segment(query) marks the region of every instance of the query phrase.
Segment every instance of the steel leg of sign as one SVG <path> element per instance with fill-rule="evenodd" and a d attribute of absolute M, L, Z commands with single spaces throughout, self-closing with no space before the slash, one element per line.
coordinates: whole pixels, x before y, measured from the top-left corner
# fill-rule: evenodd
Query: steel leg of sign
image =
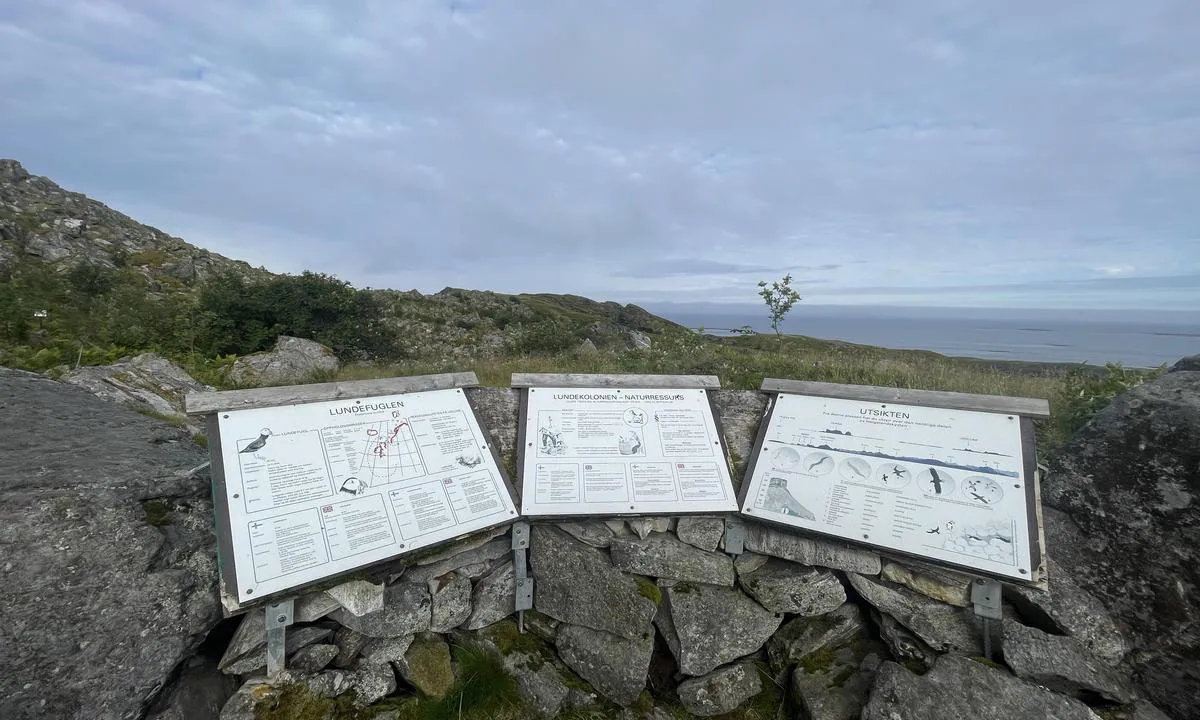
<path fill-rule="evenodd" d="M 265 610 L 267 643 L 267 676 L 273 678 L 285 667 L 286 657 L 286 628 L 293 623 L 294 609 L 294 599 L 288 599 L 267 606 Z"/>
<path fill-rule="evenodd" d="M 974 613 L 982 619 L 984 655 L 987 660 L 992 660 L 992 639 L 993 633 L 991 620 L 1002 620 L 1002 587 L 999 581 L 977 578 L 971 586 L 971 599 L 974 606 Z"/>
<path fill-rule="evenodd" d="M 513 551 L 514 569 L 515 608 L 518 614 L 518 625 L 520 633 L 524 633 L 524 611 L 533 608 L 533 578 L 528 576 L 526 552 L 529 546 L 530 528 L 528 523 L 523 521 L 512 524 L 512 541 L 511 546 Z"/>

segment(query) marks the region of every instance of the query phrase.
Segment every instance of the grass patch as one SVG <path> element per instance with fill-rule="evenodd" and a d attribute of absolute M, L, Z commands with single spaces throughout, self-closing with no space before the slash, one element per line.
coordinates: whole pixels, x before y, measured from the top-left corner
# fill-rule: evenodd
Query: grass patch
<path fill-rule="evenodd" d="M 141 502 L 146 521 L 150 525 L 156 527 L 170 525 L 173 523 L 173 519 L 170 506 L 164 501 L 157 499 L 152 499 Z"/>
<path fill-rule="evenodd" d="M 641 576 L 634 576 L 634 579 L 638 586 L 638 591 L 640 595 L 652 601 L 655 606 L 660 606 L 662 601 L 662 592 L 656 583 L 645 577 Z"/>
<path fill-rule="evenodd" d="M 457 645 L 453 650 L 458 669 L 458 680 L 445 697 L 439 700 L 412 699 L 399 708 L 401 720 L 503 720 L 529 717 L 517 688 L 516 681 L 504 668 L 501 659 L 481 649 Z"/>

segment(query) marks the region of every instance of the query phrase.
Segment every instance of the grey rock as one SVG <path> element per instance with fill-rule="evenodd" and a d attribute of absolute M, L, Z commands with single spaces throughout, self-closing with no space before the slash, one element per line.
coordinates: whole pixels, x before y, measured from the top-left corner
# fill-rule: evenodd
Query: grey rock
<path fill-rule="evenodd" d="M 976 655 L 982 654 L 982 643 L 972 610 L 947 605 L 905 588 L 888 584 L 859 575 L 851 573 L 846 575 L 853 587 L 864 599 L 883 613 L 890 615 L 936 650 Z"/>
<path fill-rule="evenodd" d="M 409 684 L 423 694 L 432 698 L 443 698 L 455 681 L 449 646 L 440 635 L 429 633 L 416 639 L 401 658 L 394 663 L 397 671 Z"/>
<path fill-rule="evenodd" d="M 657 533 L 666 533 L 673 530 L 676 522 L 675 518 L 664 516 L 657 516 L 652 518 L 651 517 L 653 531 Z"/>
<path fill-rule="evenodd" d="M 469 578 L 455 572 L 428 581 L 431 595 L 431 616 L 430 631 L 445 633 L 467 621 L 472 611 L 471 597 L 472 593 L 472 584 Z"/>
<path fill-rule="evenodd" d="M 740 577 L 754 572 L 771 560 L 770 556 L 757 554 L 752 552 L 744 552 L 736 557 L 734 561 L 736 574 Z"/>
<path fill-rule="evenodd" d="M 305 381 L 320 373 L 333 373 L 340 369 L 340 362 L 332 350 L 312 340 L 286 336 L 279 336 L 272 351 L 239 357 L 230 369 L 229 376 L 234 382 L 244 385 L 272 385 L 291 384 Z"/>
<path fill-rule="evenodd" d="M 331 612 L 330 617 L 342 625 L 370 637 L 396 637 L 414 634 L 428 629 L 431 621 L 431 600 L 428 587 L 423 584 L 400 582 L 387 588 L 385 592 L 385 601 L 383 609 L 361 616 L 357 616 L 344 609 Z"/>
<path fill-rule="evenodd" d="M 395 691 L 397 687 L 396 677 L 391 665 L 386 663 L 360 665 L 356 670 L 328 670 L 313 676 L 299 676 L 298 681 L 304 684 L 315 695 L 332 699 L 354 691 L 354 704 L 359 707 L 370 705 Z"/>
<path fill-rule="evenodd" d="M 1084 703 L 1020 680 L 1005 672 L 991 668 L 962 656 L 944 655 L 938 659 L 932 670 L 923 675 L 917 675 L 892 662 L 882 663 L 871 691 L 870 699 L 862 713 L 862 720 L 962 720 L 966 718 L 1008 719 L 1037 718 L 1041 720 L 1100 720 Z"/>
<path fill-rule="evenodd" d="M 801 536 L 747 522 L 745 548 L 756 553 L 774 556 L 806 565 L 813 565 L 868 575 L 877 575 L 881 569 L 881 561 L 877 554 L 865 550 L 815 538 Z"/>
<path fill-rule="evenodd" d="M 83 718 L 94 720 L 142 716 L 181 662 L 190 656 L 220 619 L 209 477 L 188 472 L 208 459 L 187 432 L 99 399 L 83 389 L 31 374 L 0 368 L 0 539 L 0 717 L 10 720 L 29 718 Z M 167 524 L 153 526 L 147 521 L 148 502 Z"/>
<path fill-rule="evenodd" d="M 315 592 L 302 596 L 295 601 L 293 612 L 293 621 L 297 623 L 314 622 L 324 617 L 340 607 L 339 603 L 324 592 Z M 262 616 L 261 612 L 253 613 Z"/>
<path fill-rule="evenodd" d="M 399 662 L 404 656 L 413 642 L 415 636 L 409 635 L 399 637 L 367 639 L 361 649 L 361 654 L 364 664 L 385 664 L 391 662 Z"/>
<path fill-rule="evenodd" d="M 174 418 L 189 425 L 189 432 L 199 432 L 203 429 L 185 415 L 182 399 L 189 393 L 215 391 L 213 387 L 197 382 L 180 367 L 158 353 L 145 353 L 106 366 L 84 366 L 72 370 L 60 377 L 61 381 L 82 387 L 102 399 L 142 411 L 148 411 Z"/>
<path fill-rule="evenodd" d="M 631 639 L 640 638 L 654 617 L 656 609 L 652 601 L 642 596 L 635 581 L 612 567 L 608 558 L 602 551 L 580 543 L 558 528 L 546 525 L 534 525 L 531 532 L 530 569 L 535 580 L 535 609 L 560 621 L 606 631 Z"/>
<path fill-rule="evenodd" d="M 311 626 L 293 626 L 288 628 L 285 635 L 285 654 L 290 655 L 302 648 L 330 637 L 334 631 L 330 628 L 310 625 Z M 230 664 L 221 668 L 222 672 L 233 675 L 247 675 L 267 666 L 267 648 L 263 647 L 242 657 Z"/>
<path fill-rule="evenodd" d="M 709 585 L 682 583 L 664 590 L 663 601 L 655 620 L 679 666 L 679 671 L 685 675 L 698 676 L 709 673 L 719 666 L 757 651 L 782 623 L 782 615 L 771 613 L 736 589 Z"/>
<path fill-rule="evenodd" d="M 916 561 L 906 561 L 902 564 L 894 561 L 887 561 L 883 565 L 880 575 L 881 579 L 897 583 L 936 600 L 960 607 L 972 607 L 971 592 L 972 576 Z"/>
<path fill-rule="evenodd" d="M 1183 372 L 1195 372 L 1200 371 L 1200 353 L 1180 359 L 1168 369 L 1168 373 Z"/>
<path fill-rule="evenodd" d="M 1133 695 L 1130 683 L 1116 671 L 1090 654 L 1083 645 L 1071 638 L 1053 635 L 1006 620 L 1003 624 L 1003 644 L 1004 660 L 1017 676 L 1046 687 L 1057 692 L 1083 699 L 1098 695 L 1108 700 L 1123 703 L 1132 702 Z"/>
<path fill-rule="evenodd" d="M 644 539 L 615 539 L 611 541 L 610 553 L 613 566 L 622 571 L 656 577 L 710 584 L 732 586 L 735 578 L 732 560 L 724 554 L 705 551 L 683 542 L 669 534 L 657 533 Z"/>
<path fill-rule="evenodd" d="M 841 581 L 832 572 L 772 558 L 755 571 L 742 574 L 739 579 L 740 586 L 753 598 L 771 612 L 804 615 L 820 615 L 834 611 L 846 601 L 846 593 Z"/>
<path fill-rule="evenodd" d="M 749 458 L 752 454 L 752 448 L 767 405 L 767 396 L 757 391 L 745 390 L 719 390 L 708 392 L 716 408 L 716 414 L 725 437 L 727 448 L 734 457 Z M 745 461 L 740 461 L 733 470 L 735 490 L 740 486 L 741 475 L 744 471 Z"/>
<path fill-rule="evenodd" d="M 463 625 L 464 629 L 473 630 L 484 627 L 507 617 L 515 613 L 515 575 L 513 562 L 509 561 L 501 565 L 492 572 L 476 582 L 472 596 L 472 608 L 470 616 Z"/>
<path fill-rule="evenodd" d="M 633 349 L 643 350 L 651 348 L 653 344 L 651 338 L 646 333 L 636 330 L 632 330 L 627 333 L 629 339 L 630 345 Z"/>
<path fill-rule="evenodd" d="M 238 689 L 239 685 L 235 679 L 221 673 L 212 660 L 201 656 L 194 656 L 183 661 L 178 679 L 157 700 L 146 716 L 150 720 L 209 720 L 218 716 L 222 708 Z"/>
<path fill-rule="evenodd" d="M 791 692 L 795 706 L 802 711 L 801 716 L 813 720 L 857 720 L 868 699 L 878 669 L 887 654 L 878 643 L 860 639 L 853 644 L 823 650 L 820 655 L 805 657 L 792 672 Z"/>
<path fill-rule="evenodd" d="M 688 516 L 679 518 L 676 529 L 677 536 L 684 542 L 704 550 L 713 551 L 717 549 L 723 537 L 724 531 L 724 520 L 720 518 L 698 516 L 694 517 Z"/>
<path fill-rule="evenodd" d="M 434 578 L 456 571 L 473 579 L 487 572 L 495 561 L 512 553 L 511 539 L 505 537 L 492 539 L 480 546 L 468 549 L 426 565 L 418 565 L 407 569 L 402 577 L 405 582 L 425 583 Z"/>
<path fill-rule="evenodd" d="M 654 638 L 652 629 L 646 627 L 638 638 L 628 638 L 582 626 L 568 624 L 560 627 L 556 641 L 558 653 L 564 663 L 605 696 L 619 705 L 627 706 L 635 700 L 645 687 L 647 670 L 653 650 Z"/>
<path fill-rule="evenodd" d="M 596 548 L 608 548 L 614 536 L 613 532 L 605 522 L 597 520 L 582 520 L 580 521 L 562 522 L 556 523 L 556 526 L 563 530 L 579 541 Z"/>
<path fill-rule="evenodd" d="M 634 535 L 629 529 L 624 520 L 620 519 L 609 519 L 602 521 L 611 532 L 613 537 L 629 537 Z"/>
<path fill-rule="evenodd" d="M 269 681 L 265 678 L 249 678 L 228 700 L 220 710 L 219 720 L 256 720 L 255 704 L 278 695 L 282 689 L 282 685 Z"/>
<path fill-rule="evenodd" d="M 586 338 L 577 346 L 575 351 L 577 355 L 588 356 L 596 355 L 599 352 L 596 346 L 590 338 Z"/>
<path fill-rule="evenodd" d="M 777 677 L 784 677 L 788 669 L 805 658 L 821 651 L 839 647 L 866 636 L 866 621 L 856 605 L 847 603 L 832 613 L 822 616 L 796 618 L 787 622 L 767 641 L 766 648 L 770 666 Z"/>
<path fill-rule="evenodd" d="M 704 676 L 685 680 L 680 683 L 677 690 L 680 702 L 686 710 L 696 716 L 707 717 L 731 712 L 748 699 L 762 691 L 762 683 L 757 669 L 752 663 L 744 662 L 722 667 Z"/>
<path fill-rule="evenodd" d="M 1129 644 L 1137 650 L 1129 655 L 1145 697 L 1170 715 L 1185 717 L 1200 706 L 1200 598 L 1195 591 L 1200 584 L 1200 463 L 1196 449 L 1200 447 L 1200 372 L 1184 370 L 1165 374 L 1123 394 L 1101 411 L 1049 460 L 1049 474 L 1042 484 L 1044 505 L 1065 512 L 1080 532 L 1078 542 L 1069 536 L 1053 537 L 1047 525 L 1047 542 L 1061 566 L 1069 568 L 1073 580 L 1103 603 L 1115 620 L 1127 627 Z"/>
<path fill-rule="evenodd" d="M 448 545 L 434 547 L 415 559 L 416 566 L 439 565 L 445 561 L 450 560 L 470 551 L 487 546 L 502 546 L 494 542 L 497 538 L 508 537 L 509 528 L 505 526 L 479 532 L 453 542 Z M 482 555 L 475 555 L 459 564 L 460 566 L 480 561 L 491 561 L 497 557 L 492 550 Z M 511 540 L 505 540 L 502 545 L 506 549 L 511 548 Z M 455 569 L 455 565 L 450 565 L 448 569 Z"/>
<path fill-rule="evenodd" d="M 354 664 L 362 650 L 371 639 L 365 635 L 345 627 L 337 628 L 334 637 L 334 642 L 339 651 L 332 664 L 339 668 L 345 668 Z"/>
<path fill-rule="evenodd" d="M 913 663 L 926 669 L 932 666 L 939 654 L 921 639 L 890 616 L 876 611 L 875 615 L 881 638 L 886 645 L 893 658 L 912 668 Z"/>
<path fill-rule="evenodd" d="M 558 628 L 563 624 L 559 621 L 535 610 L 530 610 L 525 612 L 524 618 L 525 624 L 525 629 L 549 643 L 553 643 L 556 638 Z"/>
<path fill-rule="evenodd" d="M 329 597 L 334 600 L 349 613 L 356 616 L 361 616 L 381 610 L 384 604 L 384 585 L 371 583 L 363 580 L 352 580 L 325 590 Z"/>
<path fill-rule="evenodd" d="M 244 614 L 218 663 L 218 668 L 225 669 L 239 659 L 266 646 L 266 635 L 265 616 L 262 611 L 251 611 Z"/>
<path fill-rule="evenodd" d="M 639 539 L 645 539 L 650 533 L 654 531 L 654 523 L 652 519 L 648 518 L 632 518 L 625 521 L 628 527 Z"/>
<path fill-rule="evenodd" d="M 1068 571 L 1053 559 L 1048 560 L 1048 590 L 1019 586 L 1004 586 L 1005 596 L 1023 616 L 1028 617 L 1040 627 L 1048 627 L 1079 641 L 1095 655 L 1114 667 L 1123 660 L 1129 650 L 1124 631 L 1112 618 L 1102 604 L 1092 594 L 1080 587 L 1072 580 Z"/>
<path fill-rule="evenodd" d="M 1147 701 L 1139 699 L 1128 705 L 1110 709 L 1106 709 L 1106 720 L 1172 720 L 1166 714 Z"/>
<path fill-rule="evenodd" d="M 294 672 L 302 674 L 315 674 L 327 667 L 337 656 L 339 651 L 337 646 L 332 644 L 314 644 L 300 649 L 287 659 L 286 667 Z"/>

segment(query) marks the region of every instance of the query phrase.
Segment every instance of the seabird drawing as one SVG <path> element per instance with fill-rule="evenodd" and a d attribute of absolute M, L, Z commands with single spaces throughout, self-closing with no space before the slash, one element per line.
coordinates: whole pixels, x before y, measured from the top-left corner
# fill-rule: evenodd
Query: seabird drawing
<path fill-rule="evenodd" d="M 766 509 L 778 512 L 805 518 L 811 521 L 815 521 L 815 516 L 795 499 L 788 489 L 786 479 L 774 477 L 769 479 L 766 500 Z"/>
<path fill-rule="evenodd" d="M 239 452 L 242 453 L 254 453 L 263 448 L 267 441 L 268 437 L 272 434 L 270 428 L 263 428 L 260 432 L 259 437 Z"/>
<path fill-rule="evenodd" d="M 929 469 L 931 482 L 934 488 L 935 494 L 942 494 L 942 480 L 936 470 L 932 468 Z"/>

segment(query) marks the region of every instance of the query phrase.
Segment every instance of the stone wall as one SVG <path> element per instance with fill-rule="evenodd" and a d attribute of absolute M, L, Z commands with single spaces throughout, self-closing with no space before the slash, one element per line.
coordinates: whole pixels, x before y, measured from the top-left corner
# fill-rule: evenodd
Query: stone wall
<path fill-rule="evenodd" d="M 1141 699 L 1122 667 L 1128 649 L 1122 631 L 1095 598 L 1072 582 L 1063 568 L 1052 566 L 1051 592 L 1017 589 L 1007 594 L 1003 621 L 995 624 L 995 661 L 983 659 L 982 626 L 969 608 L 970 576 L 919 563 L 889 560 L 864 549 L 749 524 L 744 553 L 734 556 L 724 550 L 724 521 L 716 517 L 639 517 L 533 522 L 528 562 L 535 584 L 534 611 L 525 612 L 525 633 L 514 624 L 514 567 L 507 529 L 480 535 L 365 574 L 362 578 L 301 597 L 288 638 L 289 671 L 272 683 L 265 680 L 265 632 L 261 611 L 246 615 L 219 663 L 223 673 L 239 677 L 243 687 L 225 706 L 222 718 L 253 718 L 253 706 L 299 683 L 323 697 L 351 694 L 356 704 L 369 705 L 399 692 L 437 697 L 455 681 L 451 645 L 473 646 L 501 657 L 531 709 L 544 717 L 590 707 L 602 717 L 796 717 L 817 719 L 1012 717 L 1165 717 Z M 766 405 L 764 395 L 746 391 L 717 391 L 718 415 L 740 475 Z M 518 394 L 508 389 L 469 390 L 507 466 L 513 468 Z"/>

